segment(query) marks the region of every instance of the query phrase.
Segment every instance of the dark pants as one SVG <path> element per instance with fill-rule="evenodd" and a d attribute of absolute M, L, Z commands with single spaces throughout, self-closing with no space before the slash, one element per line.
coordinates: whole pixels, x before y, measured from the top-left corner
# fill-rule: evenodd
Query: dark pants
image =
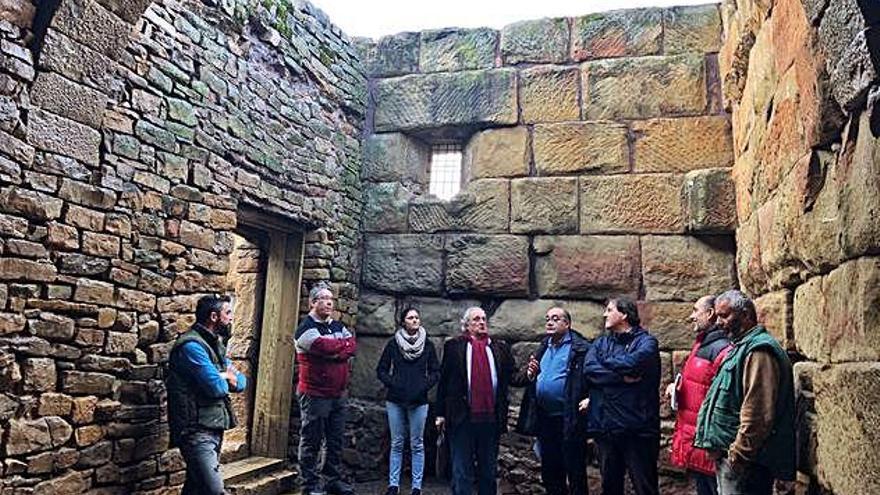
<path fill-rule="evenodd" d="M 598 445 L 603 495 L 624 495 L 624 477 L 627 472 L 637 495 L 659 495 L 659 485 L 657 465 L 659 453 L 659 438 L 655 436 L 645 437 L 630 435 L 609 435 L 595 438 Z"/>
<path fill-rule="evenodd" d="M 548 416 L 539 413 L 539 425 L 538 438 L 540 449 L 542 483 L 548 495 L 584 495 L 589 492 L 586 480 L 586 438 L 580 438 L 569 439 L 563 436 L 563 416 Z"/>
<path fill-rule="evenodd" d="M 716 475 L 709 475 L 693 471 L 688 471 L 694 481 L 697 495 L 718 495 Z"/>
<path fill-rule="evenodd" d="M 738 474 L 733 471 L 727 459 L 723 458 L 716 462 L 716 475 L 719 491 L 719 495 L 772 495 L 774 478 L 769 469 L 763 466 L 755 464 L 750 465 L 743 473 Z"/>
<path fill-rule="evenodd" d="M 450 430 L 452 466 L 452 495 L 471 495 L 474 481 L 474 461 L 476 458 L 478 491 L 478 495 L 495 495 L 497 491 L 497 484 L 496 477 L 499 433 L 495 423 L 474 423 L 466 421 L 462 424 L 456 426 Z"/>
<path fill-rule="evenodd" d="M 321 491 L 320 475 L 324 476 L 326 492 L 338 494 L 351 493 L 351 487 L 342 480 L 340 471 L 342 460 L 343 437 L 345 424 L 346 398 L 323 398 L 300 394 L 299 398 L 301 413 L 300 441 L 298 454 L 304 494 Z M 326 451 L 323 465 L 319 473 L 317 466 L 323 440 L 326 447 Z"/>
<path fill-rule="evenodd" d="M 180 452 L 186 464 L 186 477 L 182 493 L 184 495 L 219 495 L 225 493 L 220 468 L 220 454 L 223 435 L 223 431 L 199 430 L 182 433 L 179 442 Z"/>

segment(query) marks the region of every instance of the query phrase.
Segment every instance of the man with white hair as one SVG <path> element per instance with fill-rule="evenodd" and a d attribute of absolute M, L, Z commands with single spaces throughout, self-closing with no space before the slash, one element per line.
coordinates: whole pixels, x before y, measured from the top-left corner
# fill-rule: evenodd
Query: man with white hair
<path fill-rule="evenodd" d="M 507 431 L 508 400 L 508 390 L 515 365 L 509 345 L 500 340 L 490 338 L 488 321 L 484 310 L 478 307 L 471 307 L 466 310 L 462 319 L 462 334 L 445 342 L 441 367 L 441 376 L 437 392 L 437 426 L 448 431 L 451 448 L 452 478 L 452 495 L 470 495 L 474 481 L 474 461 L 476 458 L 478 495 L 493 495 L 497 492 L 496 478 L 499 435 Z"/>

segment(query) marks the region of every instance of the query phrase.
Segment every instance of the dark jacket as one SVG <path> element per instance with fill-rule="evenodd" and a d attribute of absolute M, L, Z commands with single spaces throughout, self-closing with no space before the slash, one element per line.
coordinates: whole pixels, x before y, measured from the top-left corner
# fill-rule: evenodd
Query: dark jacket
<path fill-rule="evenodd" d="M 466 352 L 468 341 L 467 336 L 459 336 L 445 342 L 438 387 L 436 405 L 437 415 L 445 418 L 447 427 L 453 428 L 465 422 L 470 416 L 467 375 Z M 492 338 L 489 347 L 492 351 L 497 377 L 497 385 L 495 391 L 495 417 L 499 432 L 506 432 L 509 400 L 508 391 L 515 366 L 513 356 L 509 346 L 506 342 Z"/>
<path fill-rule="evenodd" d="M 584 367 L 584 374 L 589 383 L 590 405 L 588 409 L 587 432 L 590 436 L 621 434 L 644 436 L 660 436 L 659 402 L 660 360 L 657 339 L 641 327 L 636 327 L 623 335 L 607 332 L 595 340 L 586 355 Z M 623 377 L 638 378 L 634 383 L 627 383 Z"/>
<path fill-rule="evenodd" d="M 566 439 L 571 439 L 584 436 L 586 430 L 586 416 L 578 412 L 578 403 L 587 397 L 588 389 L 582 370 L 585 357 L 590 346 L 589 341 L 576 331 L 570 330 L 572 338 L 567 367 L 567 375 L 565 383 L 565 390 L 566 404 L 563 421 L 563 434 Z M 539 419 L 539 407 L 536 390 L 536 380 L 528 380 L 526 372 L 527 365 L 519 373 L 519 381 L 526 380 L 528 384 L 525 390 L 516 427 L 517 433 L 533 436 L 537 435 Z M 534 355 L 536 360 L 540 362 L 549 344 L 551 336 L 543 339 L 540 346 Z"/>
<path fill-rule="evenodd" d="M 394 336 L 386 344 L 376 369 L 378 379 L 383 383 L 387 390 L 386 400 L 405 406 L 428 404 L 428 391 L 437 384 L 440 376 L 440 368 L 434 344 L 430 340 L 426 340 L 422 354 L 414 360 L 405 359 Z"/>
<path fill-rule="evenodd" d="M 298 393 L 319 397 L 336 398 L 343 396 L 348 386 L 350 370 L 349 359 L 355 355 L 357 347 L 355 338 L 341 322 L 334 320 L 327 322 L 319 321 L 307 314 L 296 330 L 295 339 L 296 354 L 298 365 Z"/>

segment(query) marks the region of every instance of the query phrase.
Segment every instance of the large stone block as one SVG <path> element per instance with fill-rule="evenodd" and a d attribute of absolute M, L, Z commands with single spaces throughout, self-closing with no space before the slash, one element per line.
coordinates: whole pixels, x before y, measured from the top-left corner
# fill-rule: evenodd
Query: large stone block
<path fill-rule="evenodd" d="M 629 171 L 629 149 L 626 126 L 607 122 L 585 122 L 541 125 L 535 125 L 533 144 L 535 166 L 539 174 L 544 175 L 564 174 L 580 172 L 618 173 Z"/>
<path fill-rule="evenodd" d="M 681 233 L 685 225 L 682 205 L 681 188 L 684 177 L 673 174 L 652 174 L 650 175 L 623 175 L 615 176 L 581 177 L 580 217 L 581 233 L 641 232 L 646 233 Z"/>
<path fill-rule="evenodd" d="M 788 290 L 781 290 L 762 295 L 754 300 L 758 315 L 758 322 L 764 326 L 784 348 L 791 350 L 795 350 L 794 342 L 792 338 L 793 293 Z"/>
<path fill-rule="evenodd" d="M 472 182 L 462 191 L 449 201 L 439 200 L 432 197 L 410 203 L 409 220 L 410 227 L 414 232 L 471 231 L 490 233 L 503 233 L 508 231 L 510 184 L 507 180 L 495 179 L 480 179 Z"/>
<path fill-rule="evenodd" d="M 21 369 L 24 381 L 24 390 L 27 392 L 54 392 L 57 382 L 57 375 L 55 361 L 50 358 L 28 358 L 23 361 Z"/>
<path fill-rule="evenodd" d="M 663 14 L 664 33 L 663 38 L 663 48 L 665 54 L 674 54 L 688 52 L 713 53 L 718 52 L 721 47 L 722 24 L 718 5 L 714 4 L 707 5 L 682 6 L 666 9 Z"/>
<path fill-rule="evenodd" d="M 447 256 L 445 285 L 449 293 L 464 293 L 510 295 L 527 295 L 529 287 L 529 276 L 528 241 L 527 237 L 504 235 L 495 236 L 475 235 L 460 235 L 451 237 L 447 242 Z"/>
<path fill-rule="evenodd" d="M 44 417 L 36 420 L 14 419 L 9 422 L 8 436 L 6 440 L 6 455 L 11 456 L 24 454 L 46 450 L 52 447 L 52 440 L 49 429 L 49 425 Z"/>
<path fill-rule="evenodd" d="M 75 41 L 58 31 L 50 28 L 46 35 L 39 61 L 40 66 L 61 74 L 71 80 L 84 83 L 105 92 L 110 91 L 113 84 L 116 64 L 113 60 Z"/>
<path fill-rule="evenodd" d="M 374 337 L 364 336 L 357 339 L 358 349 L 352 368 L 351 380 L 349 388 L 352 396 L 376 399 L 384 397 L 384 391 L 383 386 L 376 376 L 376 366 L 379 360 L 389 337 Z"/>
<path fill-rule="evenodd" d="M 358 304 L 358 308 L 357 331 L 358 335 L 392 335 L 396 329 L 398 313 L 397 305 L 395 297 L 386 295 L 369 292 L 361 292 Z"/>
<path fill-rule="evenodd" d="M 511 181 L 511 223 L 510 228 L 512 233 L 530 233 L 557 234 L 576 233 L 578 229 L 578 181 L 576 177 L 564 178 L 528 178 Z"/>
<path fill-rule="evenodd" d="M 422 31 L 419 52 L 419 65 L 421 72 L 459 71 L 477 69 L 487 69 L 495 66 L 495 51 L 497 44 L 498 32 L 487 28 L 465 29 L 445 29 Z"/>
<path fill-rule="evenodd" d="M 793 327 L 795 343 L 800 352 L 812 359 L 825 362 L 864 361 L 880 361 L 880 334 L 874 330 L 880 325 L 880 314 L 875 310 L 880 302 L 880 259 L 871 257 L 846 262 L 826 276 L 813 278 L 796 289 L 794 299 L 794 320 Z"/>
<path fill-rule="evenodd" d="M 520 72 L 520 104 L 522 115 L 522 121 L 526 123 L 571 121 L 580 119 L 579 86 L 579 72 L 577 68 L 542 66 L 527 69 Z"/>
<path fill-rule="evenodd" d="M 690 172 L 685 176 L 684 189 L 684 203 L 688 231 L 698 233 L 732 233 L 736 226 L 735 194 L 734 185 L 729 169 L 710 169 Z"/>
<path fill-rule="evenodd" d="M 550 19 L 546 18 L 519 22 L 505 26 L 501 31 L 500 48 L 502 57 L 505 64 L 510 65 L 524 62 L 539 63 L 560 63 L 566 61 L 568 57 L 569 27 L 567 20 L 563 18 Z"/>
<path fill-rule="evenodd" d="M 429 157 L 428 152 L 429 147 L 413 138 L 401 133 L 387 133 L 385 134 L 374 134 L 365 139 L 364 146 L 364 161 L 361 175 L 361 179 L 379 182 L 398 181 L 422 184 L 427 183 L 427 174 Z"/>
<path fill-rule="evenodd" d="M 406 76 L 378 81 L 375 90 L 375 127 L 378 132 L 425 129 L 448 126 L 516 124 L 517 120 L 516 81 L 515 72 L 510 69 L 498 69 L 449 73 Z"/>
<path fill-rule="evenodd" d="M 384 183 L 366 183 L 363 187 L 364 200 L 363 217 L 363 227 L 366 232 L 405 233 L 407 226 L 407 216 L 408 208 L 412 195 L 404 186 L 397 182 L 386 182 Z"/>
<path fill-rule="evenodd" d="M 816 465 L 820 466 L 818 481 L 822 487 L 832 493 L 870 494 L 880 492 L 880 477 L 876 476 L 876 468 L 880 463 L 880 451 L 875 447 L 880 440 L 880 430 L 876 426 L 880 421 L 880 410 L 876 406 L 880 401 L 880 365 L 873 363 L 858 364 L 854 363 L 833 366 L 829 370 L 817 373 L 814 380 L 816 420 Z"/>
<path fill-rule="evenodd" d="M 838 166 L 836 183 L 841 185 L 840 192 L 839 225 L 846 227 L 840 230 L 845 254 L 852 257 L 876 251 L 880 243 L 880 222 L 876 221 L 877 212 L 880 211 L 880 183 L 877 179 L 880 174 L 880 137 L 873 133 L 869 112 L 864 112 L 859 118 L 858 137 L 851 157 L 845 166 Z M 878 111 L 875 107 L 874 114 Z"/>
<path fill-rule="evenodd" d="M 742 289 L 750 293 L 761 293 L 766 290 L 767 276 L 761 263 L 761 250 L 758 226 L 757 215 L 753 215 L 748 220 L 740 224 L 736 232 L 736 256 L 737 272 Z"/>
<path fill-rule="evenodd" d="M 634 298 L 638 295 L 639 288 L 640 254 L 638 238 L 633 236 L 557 236 L 553 237 L 536 237 L 534 241 L 536 283 L 538 294 L 542 297 L 570 297 L 600 299 L 615 295 L 623 295 Z"/>
<path fill-rule="evenodd" d="M 108 395 L 112 393 L 114 385 L 114 378 L 111 374 L 74 371 L 64 371 L 61 375 L 61 384 L 64 392 L 70 394 L 83 394 Z"/>
<path fill-rule="evenodd" d="M 476 179 L 485 178 L 528 176 L 529 172 L 529 158 L 528 131 L 527 127 L 508 127 L 510 128 L 489 129 L 477 133 L 469 140 L 465 154 L 465 158 L 472 177 Z"/>
<path fill-rule="evenodd" d="M 642 326 L 648 329 L 658 340 L 661 349 L 673 349 L 682 350 L 691 348 L 697 335 L 689 318 L 693 310 L 693 302 L 665 302 L 639 301 L 637 304 Z"/>
<path fill-rule="evenodd" d="M 100 92 L 86 86 L 72 82 L 56 74 L 49 72 L 40 72 L 36 79 L 31 94 L 31 99 L 38 106 L 50 112 L 70 119 L 96 129 L 100 128 L 106 103 L 107 96 Z"/>
<path fill-rule="evenodd" d="M 0 258 L 0 279 L 7 280 L 19 280 L 35 282 L 51 282 L 55 280 L 57 273 L 55 266 L 50 263 L 39 262 L 14 258 Z"/>
<path fill-rule="evenodd" d="M 42 150 L 71 157 L 92 166 L 97 167 L 99 160 L 98 156 L 101 136 L 98 131 L 74 121 L 40 110 L 35 110 L 29 114 L 28 143 Z"/>
<path fill-rule="evenodd" d="M 729 118 L 723 116 L 699 116 L 701 117 L 665 118 L 633 122 L 633 130 L 636 136 L 634 148 L 635 162 L 634 170 L 638 172 L 686 172 L 697 169 L 727 167 L 732 166 L 734 159 Z"/>
<path fill-rule="evenodd" d="M 582 77 L 584 114 L 585 118 L 591 120 L 624 119 L 641 119 L 669 115 L 696 115 L 704 112 L 708 106 L 704 57 L 700 53 L 675 56 L 635 58 L 589 62 L 584 64 Z"/>
<path fill-rule="evenodd" d="M 112 59 L 118 59 L 128 42 L 128 35 L 133 29 L 131 24 L 113 14 L 101 5 L 93 0 L 62 0 L 52 20 L 52 26 L 74 39 Z"/>
<path fill-rule="evenodd" d="M 708 237 L 700 238 L 685 236 L 644 236 L 642 240 L 642 267 L 646 298 L 650 300 L 673 300 L 694 301 L 700 297 L 710 294 L 717 294 L 725 290 L 736 287 L 736 281 L 734 261 L 735 246 L 729 237 Z"/>
<path fill-rule="evenodd" d="M 383 37 L 376 41 L 363 38 L 354 39 L 355 45 L 359 52 L 368 76 L 373 77 L 388 77 L 409 74 L 418 72 L 419 56 L 419 33 L 406 32 Z"/>
<path fill-rule="evenodd" d="M 63 200 L 39 192 L 13 186 L 0 190 L 0 209 L 6 212 L 20 215 L 35 220 L 52 220 L 60 217 L 63 204 Z M 18 230 L 14 217 L 7 217 L 9 221 L 9 228 L 4 228 L 3 231 L 13 233 Z"/>
<path fill-rule="evenodd" d="M 419 310 L 422 322 L 429 336 L 455 336 L 461 334 L 461 319 L 468 308 L 481 306 L 480 301 L 471 299 L 459 299 L 416 297 L 408 297 L 400 301 L 400 310 L 402 311 L 404 306 L 412 306 Z"/>
<path fill-rule="evenodd" d="M 519 299 L 507 299 L 496 309 L 490 319 L 490 330 L 491 334 L 510 341 L 531 340 L 537 340 L 545 336 L 545 319 L 547 311 L 552 307 L 561 307 L 569 311 L 572 317 L 572 328 L 588 338 L 595 338 L 601 331 L 603 327 L 603 306 L 599 303 L 587 301 L 569 301 L 550 299 L 527 300 Z"/>
<path fill-rule="evenodd" d="M 591 59 L 615 57 L 628 57 L 660 54 L 663 33 L 662 18 L 663 11 L 659 9 L 631 9 L 592 14 L 574 19 L 572 27 L 572 44 L 571 48 L 572 58 L 577 61 Z"/>
<path fill-rule="evenodd" d="M 366 287 L 390 292 L 403 293 L 441 294 L 443 285 L 443 237 L 434 235 L 366 235 L 364 242 L 364 255 L 363 282 Z"/>

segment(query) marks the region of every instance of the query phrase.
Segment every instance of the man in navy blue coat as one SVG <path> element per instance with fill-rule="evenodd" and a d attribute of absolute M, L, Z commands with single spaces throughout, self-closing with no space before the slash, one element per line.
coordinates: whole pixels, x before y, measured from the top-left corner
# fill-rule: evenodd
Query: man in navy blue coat
<path fill-rule="evenodd" d="M 624 495 L 624 474 L 628 471 L 637 495 L 659 495 L 657 466 L 660 430 L 659 407 L 660 360 L 657 339 L 640 326 L 640 320 L 635 303 L 625 298 L 615 298 L 608 301 L 604 314 L 606 332 L 595 340 L 586 355 L 583 372 L 589 382 L 590 398 L 587 421 L 587 434 L 593 437 L 598 447 L 602 482 L 602 494 L 607 495 Z"/>

